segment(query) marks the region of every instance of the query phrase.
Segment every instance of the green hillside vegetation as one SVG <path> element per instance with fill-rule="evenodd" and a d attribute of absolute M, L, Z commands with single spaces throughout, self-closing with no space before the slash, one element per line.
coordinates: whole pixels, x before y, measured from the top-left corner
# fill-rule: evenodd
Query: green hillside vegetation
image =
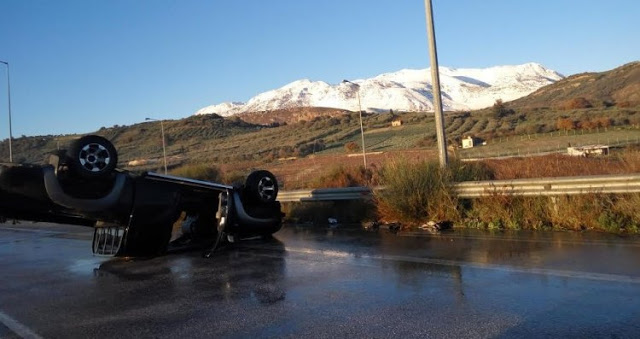
<path fill-rule="evenodd" d="M 309 121 L 318 116 L 338 117 L 350 112 L 342 109 L 317 107 L 303 107 L 299 108 L 289 108 L 277 110 L 253 112 L 242 113 L 237 115 L 241 120 L 256 124 L 277 126 L 285 124 L 297 123 L 303 120 Z"/>
<path fill-rule="evenodd" d="M 541 88 L 528 96 L 511 102 L 510 106 L 515 107 L 565 109 L 614 106 L 623 107 L 637 106 L 640 102 L 640 62 L 636 61 L 606 72 L 592 73 L 583 73 L 570 76 L 555 83 Z"/>
<path fill-rule="evenodd" d="M 171 168 L 188 163 L 229 163 L 247 161 L 266 164 L 281 158 L 304 157 L 313 154 L 342 154 L 350 152 L 344 146 L 349 143 L 357 144 L 356 151 L 360 151 L 360 137 L 359 118 L 357 112 L 336 117 L 316 117 L 311 120 L 276 127 L 251 124 L 236 118 L 224 118 L 214 115 L 195 116 L 184 119 L 164 121 L 167 152 Z M 614 107 L 593 108 L 556 111 L 549 109 L 530 109 L 510 110 L 508 114 L 498 117 L 492 108 L 473 112 L 450 112 L 446 114 L 445 123 L 449 144 L 459 145 L 462 138 L 467 135 L 478 137 L 490 144 L 507 141 L 518 141 L 527 142 L 545 135 L 556 136 L 578 135 L 629 130 L 621 139 L 633 141 L 633 135 L 640 127 L 640 115 L 638 107 L 622 108 Z M 427 113 L 384 113 L 363 115 L 367 152 L 375 152 L 419 148 L 433 148 L 436 142 L 433 114 Z M 158 122 L 149 122 L 128 126 L 117 126 L 101 129 L 95 132 L 113 141 L 118 149 L 121 167 L 126 167 L 130 161 L 137 160 L 162 159 L 162 149 L 160 127 Z M 13 141 L 14 158 L 19 162 L 41 162 L 48 152 L 67 146 L 73 135 L 59 136 L 20 137 Z M 8 147 L 6 139 L 0 146 L 0 157 L 8 159 Z M 399 117 L 403 122 L 402 126 L 391 128 L 391 121 Z M 158 163 L 154 163 L 141 169 L 159 168 Z M 564 139 L 559 139 L 555 144 L 567 145 Z M 622 137 L 614 135 L 609 138 L 618 140 Z M 606 140 L 606 135 L 597 139 Z"/>
<path fill-rule="evenodd" d="M 484 140 L 488 147 L 459 151 L 462 157 L 493 156 L 506 155 L 502 151 L 510 149 L 512 155 L 526 147 L 547 151 L 551 144 L 556 150 L 566 147 L 567 143 L 582 144 L 614 141 L 622 145 L 637 143 L 640 126 L 640 100 L 635 100 L 640 92 L 629 90 L 640 86 L 640 63 L 635 62 L 608 72 L 576 75 L 541 89 L 527 97 L 506 104 L 499 100 L 492 107 L 471 112 L 446 112 L 445 117 L 446 134 L 450 145 L 459 145 L 462 138 L 472 136 Z M 297 114 L 293 109 L 270 112 L 258 112 L 261 121 L 272 121 L 265 124 L 247 122 L 238 117 L 223 118 L 215 114 L 194 116 L 178 120 L 165 120 L 164 127 L 169 167 L 175 168 L 188 164 L 219 164 L 249 163 L 253 166 L 262 166 L 286 158 L 353 153 L 361 151 L 360 122 L 358 113 L 322 108 L 301 108 Z M 366 152 L 383 152 L 414 149 L 433 149 L 436 143 L 433 112 L 391 112 L 377 114 L 363 113 Z M 118 149 L 120 166 L 132 170 L 158 170 L 162 156 L 162 142 L 159 122 L 153 121 L 127 126 L 104 127 L 92 133 L 111 139 Z M 67 147 L 74 135 L 20 137 L 13 140 L 14 161 L 40 163 L 50 151 Z M 8 159 L 8 145 L 5 139 L 0 145 L 0 159 Z M 604 102 L 609 100 L 609 104 L 586 105 L 581 98 L 590 102 Z M 392 127 L 391 122 L 397 119 L 403 121 L 401 126 Z M 575 103 L 570 107 L 560 105 L 568 102 Z"/>

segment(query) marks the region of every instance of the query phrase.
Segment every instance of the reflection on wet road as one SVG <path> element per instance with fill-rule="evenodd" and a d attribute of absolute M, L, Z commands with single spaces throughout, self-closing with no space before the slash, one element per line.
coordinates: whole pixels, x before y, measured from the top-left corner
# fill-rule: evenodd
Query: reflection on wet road
<path fill-rule="evenodd" d="M 343 337 L 416 337 L 609 336 L 634 337 L 640 335 L 640 239 L 603 235 L 571 233 L 495 233 L 460 231 L 433 235 L 424 233 L 394 235 L 384 231 L 370 232 L 354 229 L 333 229 L 287 226 L 269 241 L 247 241 L 222 250 L 209 259 L 203 259 L 198 252 L 175 253 L 156 258 L 129 260 L 95 257 L 90 254 L 91 230 L 79 227 L 43 224 L 0 225 L 0 337 L 39 335 L 43 337 L 298 337 L 302 336 Z"/>

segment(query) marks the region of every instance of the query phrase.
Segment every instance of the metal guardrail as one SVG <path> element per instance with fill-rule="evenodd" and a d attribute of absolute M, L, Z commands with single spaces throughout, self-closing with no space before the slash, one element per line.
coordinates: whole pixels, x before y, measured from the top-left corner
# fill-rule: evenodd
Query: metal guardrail
<path fill-rule="evenodd" d="M 345 188 L 334 188 L 312 189 L 289 191 L 282 191 L 278 193 L 278 200 L 281 202 L 294 202 L 317 201 L 326 201 L 349 200 L 369 199 L 373 197 L 371 188 L 367 187 L 349 187 Z"/>
<path fill-rule="evenodd" d="M 507 194 L 523 196 L 549 196 L 600 193 L 635 193 L 640 192 L 640 174 L 634 174 L 630 175 L 613 175 L 591 176 L 546 178 L 528 179 L 485 181 L 471 182 L 463 182 L 456 184 L 455 188 L 459 196 L 463 198 L 473 198 L 490 195 L 499 194 Z"/>
<path fill-rule="evenodd" d="M 475 198 L 494 195 L 505 194 L 523 196 L 549 196 L 600 193 L 618 194 L 623 193 L 640 193 L 640 174 L 632 174 L 628 175 L 612 175 L 569 177 L 506 180 L 463 182 L 455 184 L 454 188 L 460 198 Z M 278 201 L 285 202 L 326 201 L 371 199 L 374 191 L 381 190 L 385 187 L 376 187 L 372 189 L 367 187 L 349 187 L 347 188 L 333 188 L 287 191 L 281 191 L 278 195 Z"/>

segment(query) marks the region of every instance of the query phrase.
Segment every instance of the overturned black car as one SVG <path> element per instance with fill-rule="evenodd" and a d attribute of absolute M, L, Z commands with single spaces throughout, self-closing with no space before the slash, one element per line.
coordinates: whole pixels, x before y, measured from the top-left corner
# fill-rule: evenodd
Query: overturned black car
<path fill-rule="evenodd" d="M 264 170 L 253 171 L 247 178 L 244 185 L 227 185 L 148 172 L 138 175 L 117 168 L 117 152 L 112 143 L 100 136 L 88 135 L 74 141 L 68 150 L 60 150 L 50 155 L 43 165 L 0 163 L 0 216 L 4 218 L 38 221 L 47 221 L 90 226 L 94 227 L 93 252 L 100 255 L 129 256 L 150 256 L 162 254 L 170 247 L 199 246 L 209 253 L 223 242 L 251 236 L 270 236 L 281 228 L 282 216 L 280 204 L 277 200 L 278 184 L 273 174 Z"/>

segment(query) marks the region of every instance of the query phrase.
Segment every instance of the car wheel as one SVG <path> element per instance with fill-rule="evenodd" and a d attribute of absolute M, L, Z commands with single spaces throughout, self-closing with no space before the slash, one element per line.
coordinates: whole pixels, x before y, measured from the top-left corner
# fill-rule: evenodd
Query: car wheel
<path fill-rule="evenodd" d="M 278 191 L 278 184 L 276 178 L 271 172 L 264 170 L 258 170 L 250 173 L 246 180 L 245 186 L 249 194 L 249 198 L 262 203 L 269 203 L 276 200 Z"/>
<path fill-rule="evenodd" d="M 102 137 L 94 135 L 88 135 L 77 140 L 72 143 L 69 154 L 71 161 L 70 165 L 77 174 L 83 177 L 92 178 L 99 177 L 110 174 L 116 168 L 117 162 L 117 153 L 115 148 L 111 142 Z"/>

